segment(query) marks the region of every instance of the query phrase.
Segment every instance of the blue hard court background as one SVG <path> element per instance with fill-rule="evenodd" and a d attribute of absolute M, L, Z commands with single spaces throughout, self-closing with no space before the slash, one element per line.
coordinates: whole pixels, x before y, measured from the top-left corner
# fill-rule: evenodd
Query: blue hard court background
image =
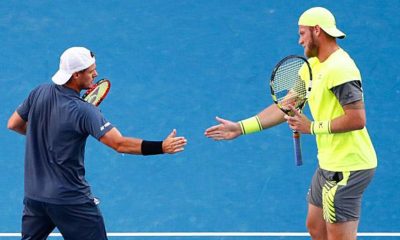
<path fill-rule="evenodd" d="M 108 77 L 112 82 L 111 92 L 101 106 L 102 112 L 123 134 L 151 140 L 163 139 L 174 128 L 189 141 L 185 151 L 177 155 L 169 155 L 145 157 L 119 154 L 90 138 L 86 152 L 87 177 L 95 193 L 101 200 L 101 208 L 106 220 L 107 230 L 113 232 L 305 232 L 306 195 L 311 177 L 316 166 L 316 150 L 313 136 L 303 136 L 302 141 L 305 165 L 297 168 L 293 162 L 291 133 L 285 124 L 275 128 L 228 142 L 215 142 L 203 136 L 204 130 L 215 123 L 215 115 L 236 121 L 253 115 L 271 103 L 267 82 L 275 62 L 289 54 L 303 54 L 302 47 L 298 45 L 297 20 L 302 12 L 312 6 L 325 6 L 334 13 L 339 26 L 348 36 L 338 43 L 351 54 L 362 72 L 367 113 L 367 125 L 379 158 L 379 166 L 375 178 L 364 196 L 360 232 L 400 232 L 399 179 L 400 172 L 399 149 L 399 120 L 398 105 L 400 101 L 398 66 L 400 22 L 399 16 L 400 4 L 399 0 L 377 1 L 370 0 L 328 1 L 195 0 L 67 1 L 9 1 L 0 2 L 0 87 L 0 233 L 19 232 L 22 207 L 24 137 L 7 130 L 6 125 L 9 116 L 35 86 L 49 81 L 57 69 L 60 55 L 66 48 L 73 46 L 85 46 L 96 52 L 99 77 Z M 379 237 L 362 237 L 359 239 L 379 239 Z"/>

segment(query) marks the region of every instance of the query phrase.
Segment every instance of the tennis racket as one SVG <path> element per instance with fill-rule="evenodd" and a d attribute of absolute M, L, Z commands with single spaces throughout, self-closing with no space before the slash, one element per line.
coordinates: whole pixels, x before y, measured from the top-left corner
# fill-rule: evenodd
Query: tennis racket
<path fill-rule="evenodd" d="M 294 114 L 288 106 L 292 106 L 297 110 L 301 111 L 305 105 L 312 86 L 312 73 L 310 65 L 306 59 L 300 56 L 290 55 L 278 62 L 273 71 L 271 76 L 270 83 L 271 96 L 276 105 L 286 114 L 291 116 Z M 295 160 L 295 164 L 298 166 L 302 165 L 302 156 L 300 138 L 300 133 L 293 131 L 293 136 Z"/>
<path fill-rule="evenodd" d="M 94 86 L 89 89 L 83 94 L 82 99 L 96 106 L 98 106 L 104 99 L 107 95 L 110 89 L 111 85 L 110 81 L 107 79 L 102 79 L 100 80 L 94 84 Z"/>

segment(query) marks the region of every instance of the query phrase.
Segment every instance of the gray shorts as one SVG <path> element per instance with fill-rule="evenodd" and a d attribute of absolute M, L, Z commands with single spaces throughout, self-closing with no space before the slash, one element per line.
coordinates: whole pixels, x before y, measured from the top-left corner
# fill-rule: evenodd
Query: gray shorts
<path fill-rule="evenodd" d="M 332 172 L 318 168 L 315 173 L 312 179 L 311 186 L 308 193 L 307 199 L 309 203 L 323 209 L 323 216 L 326 222 L 333 223 L 358 220 L 360 216 L 361 201 L 362 195 L 364 191 L 374 176 L 375 169 L 362 170 L 358 171 Z"/>

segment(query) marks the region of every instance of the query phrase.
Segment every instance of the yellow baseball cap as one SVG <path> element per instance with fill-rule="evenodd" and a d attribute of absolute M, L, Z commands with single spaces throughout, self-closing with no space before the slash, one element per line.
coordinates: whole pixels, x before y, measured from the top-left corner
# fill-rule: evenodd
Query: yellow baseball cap
<path fill-rule="evenodd" d="M 298 25 L 305 26 L 314 26 L 318 25 L 319 26 L 328 34 L 333 37 L 340 38 L 340 39 L 345 38 L 346 35 L 336 27 L 336 23 L 335 18 L 332 13 L 328 10 L 322 7 L 314 7 L 305 11 L 300 17 L 298 23 Z"/>

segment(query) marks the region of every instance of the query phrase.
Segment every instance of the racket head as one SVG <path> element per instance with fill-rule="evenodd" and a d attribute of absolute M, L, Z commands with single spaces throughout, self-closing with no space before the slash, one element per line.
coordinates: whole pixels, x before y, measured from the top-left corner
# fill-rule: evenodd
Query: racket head
<path fill-rule="evenodd" d="M 294 106 L 295 109 L 302 110 L 307 100 L 310 90 L 311 92 L 312 73 L 310 65 L 306 58 L 296 55 L 290 55 L 279 61 L 273 70 L 270 80 L 270 86 L 271 96 L 275 104 L 284 112 L 290 115 L 289 105 Z"/>
<path fill-rule="evenodd" d="M 89 89 L 83 94 L 82 99 L 94 105 L 95 106 L 99 106 L 99 105 L 104 99 L 107 95 L 110 89 L 111 85 L 110 81 L 107 79 L 102 79 L 100 80 L 94 84 L 94 86 Z"/>
<path fill-rule="evenodd" d="M 303 57 L 295 55 L 291 55 L 284 58 L 278 62 L 273 71 L 270 80 L 270 86 L 271 96 L 275 104 L 285 113 L 292 116 L 294 114 L 288 106 L 292 106 L 296 109 L 301 111 L 305 104 L 311 90 L 312 80 L 312 73 L 310 65 L 307 60 Z M 295 164 L 300 167 L 303 164 L 300 137 L 300 133 L 293 131 L 293 140 L 294 146 Z"/>

